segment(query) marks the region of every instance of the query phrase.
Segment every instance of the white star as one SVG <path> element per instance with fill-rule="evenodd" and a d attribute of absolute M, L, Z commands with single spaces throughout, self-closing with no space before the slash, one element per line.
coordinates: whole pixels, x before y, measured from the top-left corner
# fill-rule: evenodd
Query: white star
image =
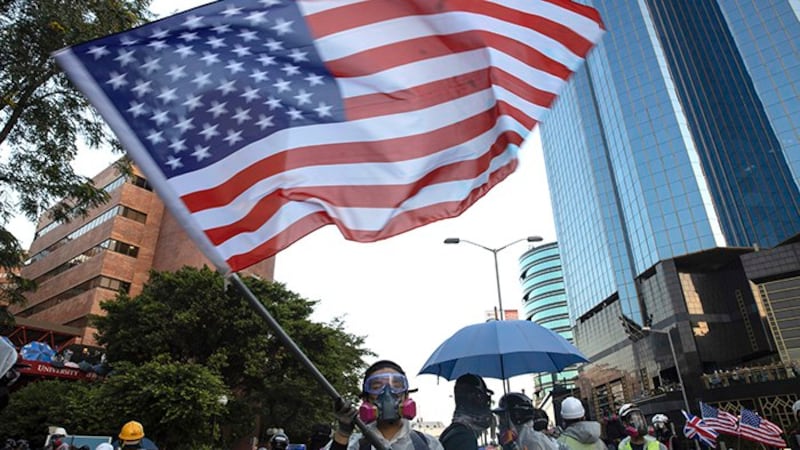
<path fill-rule="evenodd" d="M 161 93 L 157 97 L 163 101 L 164 103 L 168 103 L 173 101 L 178 98 L 176 94 L 177 88 L 168 89 L 166 88 L 162 88 Z"/>
<path fill-rule="evenodd" d="M 313 110 L 317 112 L 319 118 L 332 116 L 331 112 L 330 111 L 332 107 L 331 105 L 327 105 L 326 103 L 322 102 L 320 102 L 317 108 Z"/>
<path fill-rule="evenodd" d="M 183 134 L 190 129 L 194 129 L 195 128 L 192 124 L 193 119 L 191 118 L 185 118 L 181 117 L 183 118 L 179 118 L 177 123 L 175 124 L 175 128 L 179 129 L 181 133 L 182 134 Z"/>
<path fill-rule="evenodd" d="M 169 118 L 167 117 L 168 113 L 168 111 L 164 111 L 156 110 L 152 116 L 149 118 L 152 120 L 159 126 L 169 122 Z"/>
<path fill-rule="evenodd" d="M 106 48 L 105 46 L 92 46 L 88 52 L 87 53 L 91 54 L 94 56 L 94 60 L 97 60 L 106 55 L 110 53 Z"/>
<path fill-rule="evenodd" d="M 187 100 L 182 103 L 183 106 L 187 106 L 188 111 L 192 111 L 197 108 L 203 106 L 203 104 L 200 100 L 201 98 L 200 94 L 195 96 L 191 96 L 187 97 Z"/>
<path fill-rule="evenodd" d="M 262 54 L 257 59 L 262 65 L 267 66 L 278 64 L 275 61 L 275 57 L 270 55 Z"/>
<path fill-rule="evenodd" d="M 212 113 L 215 119 L 229 111 L 225 107 L 227 102 L 220 103 L 216 101 L 212 101 L 212 107 L 207 110 L 207 112 Z"/>
<path fill-rule="evenodd" d="M 145 71 L 149 76 L 153 72 L 160 69 L 161 67 L 159 63 L 161 58 L 147 58 L 146 62 L 140 67 L 145 70 Z"/>
<path fill-rule="evenodd" d="M 129 83 L 125 79 L 127 73 L 124 72 L 120 74 L 113 70 L 110 74 L 110 79 L 106 83 L 111 85 L 114 90 L 116 90 L 123 86 L 127 85 Z"/>
<path fill-rule="evenodd" d="M 294 21 L 287 21 L 282 18 L 278 18 L 275 22 L 276 24 L 270 28 L 275 31 L 279 37 L 280 36 L 292 32 L 291 26 Z"/>
<path fill-rule="evenodd" d="M 288 64 L 284 64 L 284 66 L 280 69 L 285 73 L 287 77 L 290 76 L 296 75 L 300 73 L 299 68 L 299 67 L 294 65 Z"/>
<path fill-rule="evenodd" d="M 253 70 L 249 77 L 253 78 L 254 81 L 258 83 L 258 82 L 262 82 L 269 79 L 267 75 L 268 72 L 265 71 Z"/>
<path fill-rule="evenodd" d="M 273 110 L 277 108 L 282 107 L 281 101 L 278 99 L 274 97 L 270 96 L 267 101 L 264 102 L 264 104 L 270 107 L 270 110 Z"/>
<path fill-rule="evenodd" d="M 325 84 L 324 83 L 324 78 L 323 76 L 312 73 L 310 73 L 307 77 L 303 78 L 307 81 L 308 81 L 310 86 L 321 85 Z"/>
<path fill-rule="evenodd" d="M 242 132 L 240 129 L 239 131 L 227 130 L 227 135 L 223 140 L 229 143 L 230 147 L 234 145 L 238 142 L 244 140 L 241 136 Z"/>
<path fill-rule="evenodd" d="M 164 132 L 160 131 L 150 130 L 150 134 L 145 138 L 150 141 L 152 145 L 155 145 L 160 143 L 164 141 L 162 134 Z"/>
<path fill-rule="evenodd" d="M 270 7 L 272 6 L 281 4 L 281 1 L 279 0 L 259 0 L 259 4 L 260 3 L 266 7 Z"/>
<path fill-rule="evenodd" d="M 158 40 L 163 39 L 167 37 L 169 33 L 169 31 L 165 29 L 155 29 L 151 35 L 151 39 Z"/>
<path fill-rule="evenodd" d="M 186 66 L 184 65 L 182 66 L 172 65 L 167 73 L 167 74 L 171 79 L 172 83 L 182 78 L 187 76 L 184 70 Z"/>
<path fill-rule="evenodd" d="M 137 80 L 134 88 L 131 90 L 136 93 L 137 97 L 141 97 L 146 94 L 152 91 L 152 88 L 150 87 L 151 81 Z"/>
<path fill-rule="evenodd" d="M 222 79 L 220 85 L 215 89 L 220 91 L 225 95 L 226 95 L 237 90 L 234 86 L 236 81 L 237 80 L 226 81 L 228 80 Z"/>
<path fill-rule="evenodd" d="M 145 104 L 143 103 L 138 102 L 134 101 L 130 101 L 130 106 L 131 107 L 126 110 L 135 117 L 137 117 L 146 113 Z"/>
<path fill-rule="evenodd" d="M 193 15 L 191 15 L 181 24 L 185 27 L 193 30 L 202 26 L 201 22 L 203 19 L 202 17 Z"/>
<path fill-rule="evenodd" d="M 152 47 L 154 51 L 160 51 L 167 47 L 167 44 L 162 40 L 154 40 L 147 44 L 148 47 Z"/>
<path fill-rule="evenodd" d="M 204 73 L 198 72 L 195 77 L 192 81 L 192 83 L 196 84 L 198 89 L 202 89 L 205 86 L 212 83 L 210 80 L 210 73 Z"/>
<path fill-rule="evenodd" d="M 239 108 L 236 108 L 236 114 L 231 117 L 236 120 L 238 126 L 239 125 L 240 125 L 244 122 L 251 119 L 251 116 L 249 115 L 250 109 L 247 109 L 243 110 Z"/>
<path fill-rule="evenodd" d="M 238 44 L 237 43 L 232 51 L 232 52 L 236 54 L 238 57 L 242 58 L 246 56 L 251 55 L 250 47 L 244 47 Z"/>
<path fill-rule="evenodd" d="M 286 81 L 281 78 L 278 78 L 276 82 L 272 86 L 276 88 L 276 90 L 277 88 L 279 93 L 291 90 L 290 86 L 291 82 L 290 81 Z"/>
<path fill-rule="evenodd" d="M 255 40 L 257 40 L 257 35 L 256 31 L 252 30 L 243 30 L 237 35 L 245 42 L 249 42 Z"/>
<path fill-rule="evenodd" d="M 239 96 L 245 99 L 246 103 L 249 103 L 254 100 L 258 98 L 259 98 L 258 89 L 256 88 L 246 87 L 244 93 Z"/>
<path fill-rule="evenodd" d="M 269 127 L 273 127 L 274 125 L 273 120 L 274 116 L 265 116 L 262 114 L 263 115 L 259 115 L 259 121 L 255 124 L 259 126 L 262 131 L 267 128 Z"/>
<path fill-rule="evenodd" d="M 226 46 L 228 45 L 224 43 L 224 38 L 214 37 L 210 37 L 205 43 L 215 49 Z"/>
<path fill-rule="evenodd" d="M 243 64 L 242 62 L 232 60 L 228 62 L 228 64 L 224 67 L 229 70 L 231 70 L 230 71 L 232 75 L 241 72 L 245 70 L 242 68 Z"/>
<path fill-rule="evenodd" d="M 195 54 L 196 53 L 192 48 L 192 47 L 184 45 L 185 44 L 179 44 L 176 50 L 174 51 L 180 55 L 182 59 L 184 59 Z"/>
<path fill-rule="evenodd" d="M 185 144 L 185 140 L 183 139 L 180 140 L 176 139 L 172 139 L 170 144 L 167 146 L 172 149 L 173 153 L 179 153 L 187 148 Z"/>
<path fill-rule="evenodd" d="M 300 89 L 297 96 L 296 94 L 294 97 L 297 101 L 297 105 L 300 106 L 307 103 L 311 103 L 310 98 L 313 94 L 311 93 L 306 92 L 304 89 Z"/>
<path fill-rule="evenodd" d="M 118 50 L 118 56 L 114 60 L 119 62 L 120 66 L 124 67 L 125 66 L 133 62 L 135 62 L 135 58 L 133 56 L 135 50 L 123 50 Z"/>
<path fill-rule="evenodd" d="M 185 40 L 183 41 L 188 42 L 199 39 L 198 34 L 194 32 L 185 32 L 180 35 L 180 39 Z"/>
<path fill-rule="evenodd" d="M 267 21 L 265 17 L 267 13 L 266 11 L 256 11 L 258 12 L 253 12 L 246 17 L 245 19 L 249 21 L 251 26 L 254 26 Z"/>
<path fill-rule="evenodd" d="M 229 17 L 240 14 L 242 9 L 243 8 L 237 8 L 233 6 L 229 6 L 229 7 L 222 11 L 221 14 L 227 17 Z"/>
<path fill-rule="evenodd" d="M 220 62 L 219 58 L 217 53 L 215 53 L 203 52 L 203 57 L 200 58 L 200 60 L 204 61 L 207 66 Z"/>
<path fill-rule="evenodd" d="M 307 54 L 308 56 L 308 52 L 303 52 L 298 48 L 294 48 L 289 52 L 288 56 L 296 63 L 298 63 L 302 61 L 308 61 Z"/>
<path fill-rule="evenodd" d="M 183 166 L 180 159 L 170 155 L 167 160 L 166 163 L 168 165 L 174 170 Z"/>
<path fill-rule="evenodd" d="M 287 113 L 290 117 L 290 119 L 295 120 L 299 120 L 303 118 L 302 113 L 302 111 L 298 110 L 293 107 L 290 107 L 287 111 Z"/>
<path fill-rule="evenodd" d="M 203 159 L 211 157 L 211 155 L 209 151 L 211 149 L 207 146 L 203 146 L 197 145 L 194 147 L 194 151 L 191 156 L 195 156 L 198 162 L 202 160 Z"/>
<path fill-rule="evenodd" d="M 138 41 L 137 39 L 134 39 L 128 36 L 124 36 L 120 39 L 120 43 L 125 46 L 129 46 L 134 45 L 139 42 Z"/>
<path fill-rule="evenodd" d="M 207 141 L 215 136 L 219 135 L 219 132 L 215 131 L 218 125 L 213 125 L 213 126 L 207 123 L 206 122 L 203 126 L 203 130 L 199 132 L 199 134 L 204 136 L 205 140 Z"/>
<path fill-rule="evenodd" d="M 229 24 L 221 24 L 212 28 L 212 30 L 216 32 L 217 34 L 221 34 L 229 32 L 231 28 Z"/>
<path fill-rule="evenodd" d="M 266 45 L 270 51 L 274 52 L 279 50 L 283 50 L 283 43 L 270 38 L 267 41 L 264 45 Z"/>

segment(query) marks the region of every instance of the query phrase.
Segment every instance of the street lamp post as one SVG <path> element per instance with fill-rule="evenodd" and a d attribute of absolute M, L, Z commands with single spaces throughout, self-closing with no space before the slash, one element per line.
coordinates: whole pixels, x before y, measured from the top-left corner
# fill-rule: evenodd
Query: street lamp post
<path fill-rule="evenodd" d="M 672 330 L 677 328 L 675 324 L 664 330 L 654 329 L 648 326 L 641 327 L 643 332 L 650 332 L 667 335 L 670 348 L 673 360 L 678 377 L 678 381 L 682 396 L 685 408 L 687 413 L 691 413 L 685 387 L 681 373 L 671 333 Z M 695 440 L 696 448 L 700 450 L 699 443 Z"/>
<path fill-rule="evenodd" d="M 455 237 L 445 239 L 444 244 L 452 244 L 467 243 L 491 252 L 493 254 L 495 270 L 495 274 L 497 293 L 499 312 L 496 318 L 500 320 L 504 320 L 504 313 L 502 301 L 501 285 L 500 280 L 498 258 L 498 253 L 514 244 L 524 241 L 531 242 L 538 242 L 543 240 L 543 238 L 539 236 L 528 236 L 528 237 L 518 239 L 498 248 L 490 248 L 472 241 Z"/>

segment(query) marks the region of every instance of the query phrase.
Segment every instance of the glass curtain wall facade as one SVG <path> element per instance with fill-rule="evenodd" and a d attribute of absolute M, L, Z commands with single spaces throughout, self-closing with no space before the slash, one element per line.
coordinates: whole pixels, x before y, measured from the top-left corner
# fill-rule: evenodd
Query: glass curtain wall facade
<path fill-rule="evenodd" d="M 523 319 L 532 321 L 559 334 L 569 341 L 573 341 L 567 306 L 567 296 L 564 285 L 561 261 L 558 247 L 558 243 L 554 242 L 530 248 L 519 258 L 520 270 L 520 278 L 523 295 Z M 573 387 L 570 382 L 578 375 L 577 370 L 573 368 L 554 374 L 541 374 L 536 377 L 537 390 L 544 392 L 552 389 L 556 380 L 568 388 Z"/>
<path fill-rule="evenodd" d="M 772 247 L 800 231 L 800 12 L 796 1 L 784 0 L 724 0 L 699 2 L 692 0 L 610 0 L 590 3 L 599 10 L 609 31 L 559 97 L 551 113 L 542 125 L 541 132 L 572 322 L 577 326 L 609 305 L 608 318 L 576 331 L 576 340 L 588 357 L 616 344 L 605 338 L 604 328 L 618 329 L 620 313 L 642 326 L 648 318 L 637 295 L 635 279 L 653 268 L 658 262 L 719 247 Z"/>

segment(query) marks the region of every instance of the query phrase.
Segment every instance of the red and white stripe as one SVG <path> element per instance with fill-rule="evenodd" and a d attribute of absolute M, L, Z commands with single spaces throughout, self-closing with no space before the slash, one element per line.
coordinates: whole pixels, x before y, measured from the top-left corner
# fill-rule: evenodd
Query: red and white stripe
<path fill-rule="evenodd" d="M 567 79 L 604 31 L 595 10 L 566 0 L 434 0 L 300 0 L 299 5 L 316 40 L 317 49 L 342 90 L 348 121 L 283 130 L 248 146 L 212 166 L 166 180 L 221 258 L 234 272 L 273 255 L 301 237 L 326 224 L 336 224 L 347 239 L 369 242 L 389 237 L 436 220 L 457 216 L 517 167 L 516 151 L 529 131 L 538 123 Z"/>

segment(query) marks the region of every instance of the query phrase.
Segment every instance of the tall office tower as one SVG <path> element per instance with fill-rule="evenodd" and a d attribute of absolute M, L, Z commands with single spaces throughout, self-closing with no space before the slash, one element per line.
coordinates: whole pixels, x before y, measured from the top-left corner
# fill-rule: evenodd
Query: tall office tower
<path fill-rule="evenodd" d="M 73 327 L 82 331 L 82 344 L 94 344 L 94 329 L 88 325 L 88 315 L 101 313 L 99 302 L 116 297 L 117 292 L 124 292 L 134 296 L 140 293 L 151 269 L 159 271 L 175 271 L 187 265 L 196 267 L 213 266 L 202 254 L 152 190 L 146 180 L 135 168 L 132 176 L 121 175 L 113 165 L 104 170 L 93 179 L 96 186 L 101 186 L 110 196 L 110 201 L 92 211 L 87 217 L 76 219 L 68 223 L 53 222 L 46 213 L 41 217 L 28 253 L 29 257 L 21 271 L 21 276 L 38 282 L 38 289 L 27 296 L 26 305 L 12 307 L 11 311 L 17 316 L 40 322 L 43 327 L 48 323 Z M 250 267 L 246 273 L 268 279 L 273 279 L 275 259 L 270 259 Z"/>
<path fill-rule="evenodd" d="M 557 241 L 537 246 L 533 246 L 519 257 L 519 262 L 523 299 L 523 310 L 522 319 L 529 320 L 557 333 L 569 341 L 573 341 L 567 306 L 567 295 L 565 291 L 561 262 Z M 573 380 L 577 375 L 577 369 L 571 368 L 552 374 L 539 374 L 536 378 L 537 392 L 547 392 L 554 388 L 557 382 L 567 389 L 573 388 Z"/>
<path fill-rule="evenodd" d="M 702 373 L 773 358 L 774 345 L 758 299 L 744 273 L 739 256 L 756 248 L 771 248 L 800 232 L 800 6 L 796 0 L 607 0 L 595 2 L 609 31 L 562 93 L 540 129 L 576 344 L 592 361 L 583 376 L 594 389 L 638 395 L 675 385 L 679 368 L 691 393 L 703 388 L 697 383 Z M 678 355 L 672 359 L 664 330 L 671 328 Z M 635 341 L 631 345 L 621 326 L 620 317 Z"/>

